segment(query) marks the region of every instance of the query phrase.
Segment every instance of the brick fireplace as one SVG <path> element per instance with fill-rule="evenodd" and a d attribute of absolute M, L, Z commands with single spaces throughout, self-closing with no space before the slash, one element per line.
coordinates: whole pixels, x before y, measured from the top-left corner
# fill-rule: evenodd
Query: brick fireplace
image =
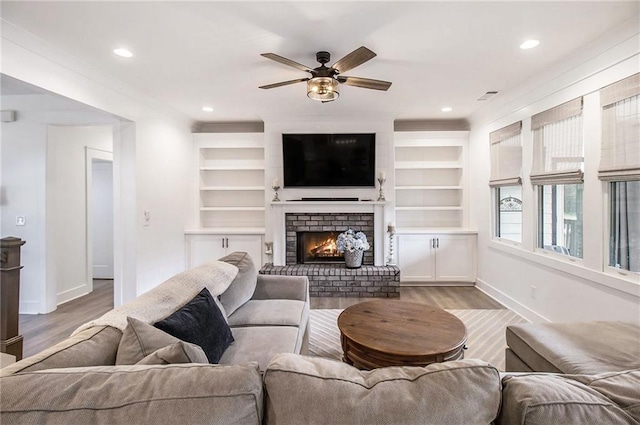
<path fill-rule="evenodd" d="M 335 252 L 328 239 L 336 238 L 338 234 L 350 228 L 356 231 L 361 231 L 367 236 L 367 240 L 372 248 L 364 252 L 363 265 L 373 265 L 375 248 L 374 233 L 374 213 L 327 213 L 317 214 L 285 213 L 286 247 L 286 265 L 306 263 L 323 263 L 344 262 L 342 256 Z M 306 247 L 300 244 L 305 239 L 311 239 Z M 318 254 L 312 253 L 313 249 L 322 251 Z"/>
<path fill-rule="evenodd" d="M 259 270 L 261 274 L 307 276 L 310 283 L 310 296 L 338 297 L 384 297 L 395 298 L 399 296 L 400 271 L 397 266 L 384 266 L 385 238 L 386 225 L 385 214 L 385 202 L 362 201 L 329 202 L 283 201 L 271 203 L 271 236 L 274 242 L 273 249 L 273 263 L 267 264 Z M 324 243 L 326 238 L 334 236 L 350 228 L 365 233 L 371 249 L 365 252 L 362 268 L 347 270 L 342 257 L 335 258 L 333 246 Z M 300 239 L 311 233 L 315 234 L 310 248 L 299 247 Z M 314 249 L 321 252 L 320 258 L 304 259 Z"/>

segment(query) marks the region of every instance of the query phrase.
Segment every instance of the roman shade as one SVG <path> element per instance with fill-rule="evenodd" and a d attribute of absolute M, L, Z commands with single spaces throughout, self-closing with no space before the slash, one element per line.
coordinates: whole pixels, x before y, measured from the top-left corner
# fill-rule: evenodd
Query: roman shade
<path fill-rule="evenodd" d="M 495 187 L 517 185 L 521 185 L 522 153 L 522 145 L 521 134 L 522 122 L 520 121 L 490 133 L 491 175 L 489 185 Z"/>
<path fill-rule="evenodd" d="M 583 182 L 583 136 L 582 97 L 580 97 L 533 116 L 531 123 L 533 134 L 533 164 L 530 177 L 533 184 L 540 185 L 565 184 L 574 184 Z"/>
<path fill-rule="evenodd" d="M 602 113 L 602 135 L 601 156 L 598 174 L 600 180 L 611 181 L 623 181 L 640 180 L 640 72 L 601 89 L 600 94 Z"/>

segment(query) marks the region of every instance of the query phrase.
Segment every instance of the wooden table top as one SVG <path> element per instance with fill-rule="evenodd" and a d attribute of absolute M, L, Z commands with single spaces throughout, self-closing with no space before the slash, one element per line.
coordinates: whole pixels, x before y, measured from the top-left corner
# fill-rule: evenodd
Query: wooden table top
<path fill-rule="evenodd" d="M 376 351 L 396 356 L 425 356 L 448 352 L 463 348 L 467 338 L 465 325 L 455 316 L 439 308 L 423 304 L 386 300 L 376 300 L 357 304 L 346 309 L 341 313 L 338 319 L 338 326 L 343 336 L 356 343 Z"/>

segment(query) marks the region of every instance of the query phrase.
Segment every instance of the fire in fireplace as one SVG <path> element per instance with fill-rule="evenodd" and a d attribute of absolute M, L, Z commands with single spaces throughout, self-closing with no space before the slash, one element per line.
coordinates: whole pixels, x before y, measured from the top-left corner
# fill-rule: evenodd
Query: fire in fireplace
<path fill-rule="evenodd" d="M 344 256 L 338 252 L 336 242 L 337 236 L 339 232 L 326 231 L 322 232 L 297 232 L 297 263 L 319 263 L 344 261 Z"/>

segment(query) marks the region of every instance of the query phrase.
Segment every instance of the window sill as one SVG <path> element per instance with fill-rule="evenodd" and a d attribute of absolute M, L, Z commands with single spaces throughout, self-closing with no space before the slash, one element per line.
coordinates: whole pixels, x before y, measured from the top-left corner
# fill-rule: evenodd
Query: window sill
<path fill-rule="evenodd" d="M 584 279 L 588 280 L 602 286 L 620 291 L 634 296 L 640 298 L 640 276 L 631 273 L 624 275 L 620 272 L 613 274 L 593 270 L 585 267 L 581 259 L 572 257 L 568 258 L 564 256 L 550 252 L 528 251 L 519 246 L 514 243 L 508 243 L 498 240 L 491 240 L 489 243 L 489 249 L 516 256 L 532 263 L 563 272 Z"/>

